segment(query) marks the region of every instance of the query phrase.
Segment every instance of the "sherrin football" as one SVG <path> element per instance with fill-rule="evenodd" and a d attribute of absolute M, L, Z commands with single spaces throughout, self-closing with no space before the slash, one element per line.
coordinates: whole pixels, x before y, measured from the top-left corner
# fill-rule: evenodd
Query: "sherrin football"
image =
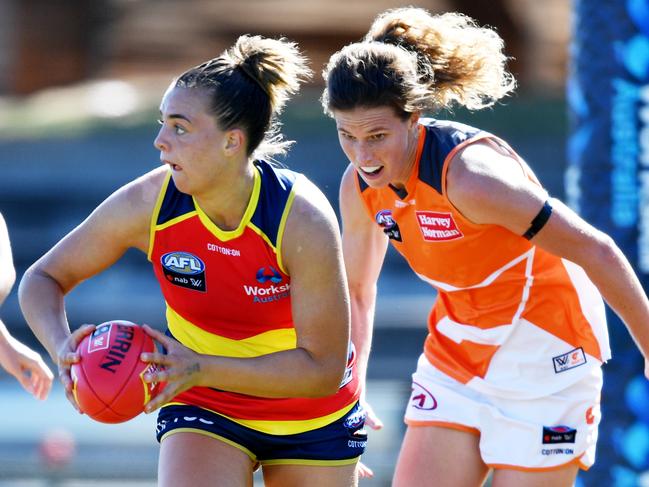
<path fill-rule="evenodd" d="M 160 389 L 159 384 L 149 384 L 144 382 L 143 375 L 148 371 L 154 371 L 157 367 L 153 364 L 148 364 L 140 360 L 140 353 L 145 352 L 154 352 L 156 348 L 154 340 L 139 326 L 129 321 L 116 320 L 99 324 L 94 331 L 80 342 L 77 349 L 81 360 L 70 368 L 73 382 L 73 394 L 82 412 L 97 421 L 105 423 L 118 423 L 130 420 L 142 412 L 146 403 L 157 394 Z"/>

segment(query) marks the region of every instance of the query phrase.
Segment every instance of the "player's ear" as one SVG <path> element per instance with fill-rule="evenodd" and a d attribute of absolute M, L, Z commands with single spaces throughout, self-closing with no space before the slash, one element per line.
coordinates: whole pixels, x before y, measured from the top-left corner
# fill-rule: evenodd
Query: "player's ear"
<path fill-rule="evenodd" d="M 245 149 L 245 145 L 246 139 L 243 130 L 236 128 L 225 132 L 223 147 L 225 154 L 231 156 L 243 149 Z"/>

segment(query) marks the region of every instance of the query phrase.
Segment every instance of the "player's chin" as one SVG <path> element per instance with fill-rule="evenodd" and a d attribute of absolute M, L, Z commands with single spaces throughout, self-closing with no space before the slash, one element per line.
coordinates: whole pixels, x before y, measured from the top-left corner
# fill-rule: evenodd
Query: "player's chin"
<path fill-rule="evenodd" d="M 371 187 L 376 188 L 387 186 L 389 182 L 386 178 L 386 170 L 383 165 L 379 170 L 371 173 L 367 173 L 361 169 L 357 168 L 357 172 L 361 177 L 366 184 Z"/>
<path fill-rule="evenodd" d="M 191 190 L 191 186 L 185 173 L 180 171 L 172 171 L 172 177 L 174 184 L 179 191 L 186 194 L 192 194 Z"/>

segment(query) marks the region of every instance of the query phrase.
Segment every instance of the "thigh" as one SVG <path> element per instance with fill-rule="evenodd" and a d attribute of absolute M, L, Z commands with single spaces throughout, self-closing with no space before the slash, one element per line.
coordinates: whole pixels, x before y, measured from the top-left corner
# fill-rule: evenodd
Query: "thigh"
<path fill-rule="evenodd" d="M 256 459 L 261 464 L 263 468 L 272 471 L 282 470 L 267 467 L 283 467 L 292 466 L 301 467 L 295 470 L 299 472 L 308 467 L 319 467 L 312 471 L 317 473 L 321 470 L 328 475 L 337 470 L 342 472 L 353 471 L 365 449 L 367 441 L 367 434 L 364 428 L 365 417 L 366 413 L 360 404 L 356 403 L 344 416 L 322 427 L 300 433 L 288 435 L 277 435 L 269 436 L 255 448 Z"/>
<path fill-rule="evenodd" d="M 548 396 L 529 400 L 519 400 L 492 398 L 493 408 L 488 409 L 490 421 L 483 424 L 481 446 L 485 462 L 494 469 L 512 473 L 498 475 L 505 478 L 534 473 L 573 477 L 577 467 L 588 469 L 594 461 L 600 416 L 599 397 L 601 386 L 601 369 L 593 369 L 592 373 L 580 381 L 565 389 Z"/>
<path fill-rule="evenodd" d="M 506 469 L 499 469 L 495 470 L 493 476 L 492 487 L 570 487 L 574 485 L 579 467 L 577 464 L 572 464 L 555 470 L 545 471 L 526 471 Z"/>
<path fill-rule="evenodd" d="M 221 487 L 239 487 L 252 486 L 253 463 L 250 457 L 243 451 L 218 439 L 195 432 L 176 432 L 164 438 L 161 443 L 158 470 L 158 487 L 205 487 L 217 485 Z"/>
<path fill-rule="evenodd" d="M 349 465 L 335 466 L 295 465 L 268 465 L 263 467 L 263 471 L 264 483 L 266 487 L 300 487 L 304 486 L 315 487 L 356 487 L 358 484 L 357 467 L 357 463 Z"/>
<path fill-rule="evenodd" d="M 406 432 L 398 460 L 393 482 L 394 487 L 426 486 L 445 487 L 477 487 L 483 485 L 488 473 L 488 469 L 481 458 L 479 447 L 479 436 L 473 432 L 434 426 L 409 426 Z"/>

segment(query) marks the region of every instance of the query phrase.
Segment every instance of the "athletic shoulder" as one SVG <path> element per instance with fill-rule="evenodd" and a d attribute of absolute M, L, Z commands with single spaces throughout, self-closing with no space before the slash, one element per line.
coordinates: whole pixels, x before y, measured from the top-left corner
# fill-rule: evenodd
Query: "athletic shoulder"
<path fill-rule="evenodd" d="M 322 191 L 312 182 L 305 177 L 300 177 L 296 182 L 294 189 L 295 196 L 288 216 L 282 246 L 283 260 L 289 273 L 295 273 L 296 267 L 303 268 L 316 263 L 320 265 L 333 265 L 334 259 L 341 256 L 341 241 L 338 220 L 332 206 Z"/>
<path fill-rule="evenodd" d="M 168 168 L 161 166 L 141 176 L 122 187 L 116 194 L 123 198 L 126 203 L 137 208 L 141 207 L 152 211 L 158 198 L 161 189 L 164 182 L 168 176 Z"/>
<path fill-rule="evenodd" d="M 448 170 L 447 183 L 449 188 L 454 185 L 463 188 L 470 192 L 481 191 L 491 192 L 494 188 L 489 183 L 504 184 L 514 186 L 523 183 L 527 183 L 528 179 L 525 168 L 520 161 L 516 159 L 512 153 L 507 151 L 490 139 L 481 139 L 464 146 L 453 156 Z M 480 194 L 487 197 L 488 194 Z"/>
<path fill-rule="evenodd" d="M 145 250 L 148 244 L 148 239 L 151 217 L 157 201 L 160 190 L 168 174 L 168 170 L 164 167 L 159 167 L 122 186 L 109 196 L 93 213 L 91 217 L 107 227 L 112 229 L 122 238 L 127 240 L 129 245 Z"/>
<path fill-rule="evenodd" d="M 358 177 L 357 172 L 352 163 L 350 163 L 345 170 L 341 180 L 340 188 L 341 192 L 356 191 L 356 181 Z"/>
<path fill-rule="evenodd" d="M 306 225 L 316 222 L 320 222 L 337 225 L 337 219 L 331 204 L 320 188 L 303 175 L 296 182 L 294 189 L 295 196 L 291 212 L 297 218 Z"/>

